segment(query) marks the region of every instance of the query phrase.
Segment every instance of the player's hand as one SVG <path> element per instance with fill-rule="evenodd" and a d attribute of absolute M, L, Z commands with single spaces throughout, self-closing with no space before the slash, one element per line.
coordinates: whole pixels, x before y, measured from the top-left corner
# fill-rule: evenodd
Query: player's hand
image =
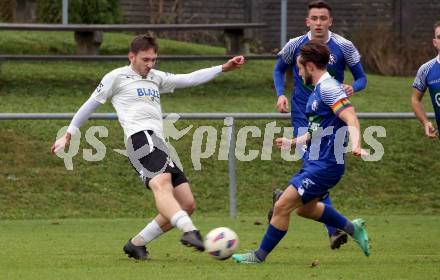
<path fill-rule="evenodd" d="M 278 112 L 283 113 L 288 113 L 288 99 L 283 95 L 282 95 L 278 97 L 278 100 L 276 106 Z"/>
<path fill-rule="evenodd" d="M 359 147 L 355 147 L 357 148 L 353 148 L 352 153 L 354 156 L 359 157 L 365 157 L 369 156 L 369 154 L 366 150 Z"/>
<path fill-rule="evenodd" d="M 343 84 L 342 86 L 348 97 L 352 96 L 354 93 L 353 87 L 351 85 Z"/>
<path fill-rule="evenodd" d="M 294 140 L 292 139 L 286 138 L 282 137 L 284 138 L 279 138 L 275 139 L 275 143 L 278 148 L 284 150 L 290 149 L 293 144 L 294 144 Z"/>
<path fill-rule="evenodd" d="M 242 56 L 235 56 L 222 65 L 222 71 L 225 72 L 231 71 L 240 68 L 245 62 L 245 58 Z"/>
<path fill-rule="evenodd" d="M 71 135 L 70 133 L 66 133 L 53 144 L 51 148 L 51 153 L 54 154 L 60 150 L 65 148 L 65 146 L 69 144 L 71 139 Z"/>
<path fill-rule="evenodd" d="M 428 138 L 432 139 L 437 137 L 437 132 L 436 130 L 431 122 L 426 122 L 424 126 L 425 130 L 425 134 Z"/>

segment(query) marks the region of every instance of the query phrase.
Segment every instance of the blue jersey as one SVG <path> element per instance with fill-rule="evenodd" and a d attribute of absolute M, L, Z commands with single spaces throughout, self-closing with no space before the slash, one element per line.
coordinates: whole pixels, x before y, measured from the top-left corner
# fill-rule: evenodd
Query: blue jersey
<path fill-rule="evenodd" d="M 440 125 L 440 57 L 438 56 L 433 59 L 422 65 L 419 69 L 416 77 L 412 87 L 423 93 L 428 89 L 430 94 L 432 103 L 434 110 L 438 128 Z"/>
<path fill-rule="evenodd" d="M 326 73 L 320 80 L 316 86 L 314 91 L 309 96 L 305 112 L 309 122 L 309 132 L 312 137 L 308 144 L 303 169 L 321 171 L 325 170 L 337 173 L 343 173 L 344 169 L 344 152 L 347 139 L 347 130 L 346 123 L 338 117 L 339 113 L 351 105 L 341 84 Z"/>
<path fill-rule="evenodd" d="M 307 120 L 305 114 L 305 107 L 308 97 L 313 89 L 313 85 L 305 85 L 302 78 L 299 75 L 299 71 L 296 64 L 296 60 L 300 53 L 300 47 L 310 41 L 311 37 L 311 32 L 290 40 L 278 54 L 278 61 L 275 67 L 273 75 L 277 96 L 284 95 L 284 74 L 290 66 L 292 69 L 295 87 L 294 87 L 291 101 L 292 119 L 292 125 L 294 129 L 294 136 L 298 136 L 298 132 L 301 127 L 307 127 Z M 355 93 L 365 88 L 367 82 L 365 73 L 360 62 L 360 55 L 358 51 L 350 41 L 334 33 L 329 32 L 329 38 L 327 44 L 330 50 L 330 60 L 326 70 L 337 80 L 342 83 L 344 80 L 344 71 L 347 65 L 353 75 L 355 81 L 352 86 Z"/>
<path fill-rule="evenodd" d="M 327 41 L 327 45 L 330 51 L 330 60 L 327 67 L 327 70 L 338 82 L 343 83 L 344 79 L 344 72 L 346 65 L 351 68 L 358 64 L 360 61 L 360 55 L 358 51 L 355 47 L 352 42 L 334 33 L 329 32 L 329 40 Z M 294 90 L 292 98 L 293 103 L 303 108 L 302 111 L 304 112 L 307 101 L 310 94 L 313 90 L 313 85 L 305 85 L 299 74 L 299 70 L 296 64 L 296 60 L 300 53 L 300 48 L 305 44 L 311 40 L 311 34 L 310 32 L 306 34 L 290 40 L 278 54 L 278 55 L 286 64 L 291 65 L 295 84 Z"/>

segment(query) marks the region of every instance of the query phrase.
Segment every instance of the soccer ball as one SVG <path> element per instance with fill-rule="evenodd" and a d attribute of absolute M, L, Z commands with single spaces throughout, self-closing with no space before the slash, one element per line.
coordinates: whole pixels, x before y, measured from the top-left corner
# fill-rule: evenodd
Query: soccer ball
<path fill-rule="evenodd" d="M 212 230 L 206 235 L 204 242 L 205 249 L 208 253 L 210 255 L 216 259 L 221 260 L 226 260 L 231 256 L 238 245 L 238 237 L 236 233 L 232 230 L 226 227 L 220 227 Z"/>

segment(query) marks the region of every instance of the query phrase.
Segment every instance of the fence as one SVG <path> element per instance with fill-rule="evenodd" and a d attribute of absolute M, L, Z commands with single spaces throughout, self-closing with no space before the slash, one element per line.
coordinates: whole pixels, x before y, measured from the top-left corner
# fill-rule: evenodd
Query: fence
<path fill-rule="evenodd" d="M 227 134 L 227 139 L 229 143 L 228 163 L 229 187 L 229 210 L 231 218 L 235 218 L 237 213 L 237 202 L 236 198 L 237 188 L 236 182 L 235 147 L 235 120 L 238 119 L 244 120 L 267 119 L 290 119 L 290 114 L 270 113 L 180 113 L 179 115 L 181 119 L 198 120 L 226 120 L 225 123 L 228 129 Z M 37 120 L 48 119 L 69 120 L 73 118 L 74 114 L 72 113 L 0 113 L 0 121 L 5 120 Z M 394 113 L 380 112 L 382 113 L 357 113 L 358 119 L 414 119 L 415 115 L 411 113 L 398 112 Z M 114 113 L 94 113 L 89 119 L 113 120 L 117 120 L 117 115 Z M 433 118 L 435 117 L 434 113 L 428 113 L 428 118 Z M 164 114 L 163 117 L 166 118 L 169 114 Z"/>

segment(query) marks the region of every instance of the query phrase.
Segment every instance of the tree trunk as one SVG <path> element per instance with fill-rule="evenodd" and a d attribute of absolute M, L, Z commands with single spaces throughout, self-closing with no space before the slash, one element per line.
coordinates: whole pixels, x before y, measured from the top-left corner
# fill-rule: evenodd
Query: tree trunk
<path fill-rule="evenodd" d="M 99 49 L 103 39 L 103 32 L 101 31 L 75 31 L 74 37 L 77 44 L 76 54 L 81 55 L 95 55 L 99 54 Z"/>

